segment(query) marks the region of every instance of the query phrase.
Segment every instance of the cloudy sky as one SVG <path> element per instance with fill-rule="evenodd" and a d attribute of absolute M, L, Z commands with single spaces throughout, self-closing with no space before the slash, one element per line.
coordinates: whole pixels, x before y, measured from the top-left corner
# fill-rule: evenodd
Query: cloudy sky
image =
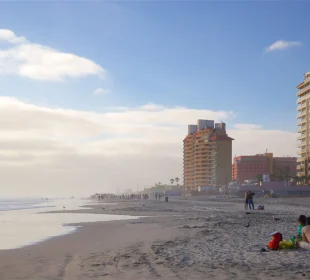
<path fill-rule="evenodd" d="M 263 153 L 266 149 L 278 156 L 296 156 L 296 85 L 302 81 L 304 73 L 310 70 L 309 55 L 310 38 L 305 28 L 310 24 L 308 13 L 310 5 L 304 2 L 199 2 L 117 2 L 113 3 L 93 2 L 34 2 L 1 2 L 0 7 L 0 161 L 1 195 L 86 195 L 95 192 L 142 188 L 159 181 L 165 183 L 172 177 L 182 177 L 182 141 L 187 131 L 187 124 L 193 124 L 200 118 L 226 122 L 229 135 L 234 138 L 233 155 Z"/>

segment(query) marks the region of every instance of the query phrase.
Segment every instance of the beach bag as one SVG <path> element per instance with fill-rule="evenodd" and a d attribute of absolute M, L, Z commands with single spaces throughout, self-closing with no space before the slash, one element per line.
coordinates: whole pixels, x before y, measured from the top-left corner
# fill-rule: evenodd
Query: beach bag
<path fill-rule="evenodd" d="M 294 245 L 292 241 L 284 240 L 282 241 L 281 241 L 279 245 L 279 249 L 283 250 L 284 249 L 293 249 L 294 247 Z"/>
<path fill-rule="evenodd" d="M 279 248 L 280 243 L 283 239 L 282 234 L 280 232 L 276 231 L 277 232 L 274 232 L 268 235 L 272 236 L 272 237 L 267 247 L 271 250 L 278 250 Z"/>

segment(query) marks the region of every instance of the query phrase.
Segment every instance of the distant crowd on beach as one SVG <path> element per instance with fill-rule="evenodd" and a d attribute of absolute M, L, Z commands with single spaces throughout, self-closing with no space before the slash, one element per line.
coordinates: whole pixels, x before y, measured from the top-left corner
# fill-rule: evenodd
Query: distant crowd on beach
<path fill-rule="evenodd" d="M 91 197 L 94 199 L 98 199 L 99 201 L 104 200 L 122 200 L 122 201 L 126 200 L 130 201 L 131 200 L 147 200 L 150 198 L 157 200 L 161 200 L 165 195 L 166 194 L 159 192 L 155 192 L 157 193 L 151 193 L 150 195 L 145 193 L 135 194 L 118 194 L 120 195 L 112 194 L 108 194 L 110 193 L 104 194 L 96 194 Z"/>
<path fill-rule="evenodd" d="M 127 195 L 123 194 L 119 195 L 111 194 L 100 194 L 95 196 L 100 200 L 98 201 L 103 200 L 112 200 L 110 199 L 117 200 L 145 200 L 149 199 L 149 195 L 147 194 L 129 194 Z"/>

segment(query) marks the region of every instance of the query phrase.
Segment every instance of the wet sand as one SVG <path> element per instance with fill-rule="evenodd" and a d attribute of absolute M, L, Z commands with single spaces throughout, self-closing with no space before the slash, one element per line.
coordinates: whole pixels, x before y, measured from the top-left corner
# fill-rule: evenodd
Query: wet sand
<path fill-rule="evenodd" d="M 20 279 L 31 280 L 52 279 L 56 280 L 125 279 L 262 279 L 310 279 L 310 251 L 294 250 L 261 253 L 260 249 L 266 246 L 269 240 L 268 233 L 277 230 L 281 231 L 286 239 L 295 234 L 297 227 L 296 221 L 299 214 L 310 215 L 310 199 L 276 199 L 262 200 L 258 202 L 265 205 L 265 211 L 244 211 L 242 199 L 189 198 L 172 200 L 167 203 L 156 201 L 122 202 L 111 205 L 97 205 L 90 209 L 70 211 L 100 214 L 121 214 L 139 216 L 148 216 L 135 220 L 86 223 L 73 234 L 57 237 L 41 243 L 14 250 L 0 251 L 0 280 Z M 281 220 L 274 222 L 274 216 Z"/>

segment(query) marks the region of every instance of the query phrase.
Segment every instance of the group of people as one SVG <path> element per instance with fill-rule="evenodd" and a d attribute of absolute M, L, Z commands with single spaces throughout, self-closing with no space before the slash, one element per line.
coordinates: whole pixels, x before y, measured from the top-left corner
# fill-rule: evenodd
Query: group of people
<path fill-rule="evenodd" d="M 255 193 L 249 190 L 250 191 L 246 191 L 245 194 L 245 208 L 247 211 L 249 207 L 250 211 L 251 209 L 254 210 L 254 202 L 253 197 L 255 194 Z"/>
<path fill-rule="evenodd" d="M 157 192 L 153 194 L 153 197 L 157 200 L 161 200 L 161 198 L 165 195 L 163 193 Z"/>
<path fill-rule="evenodd" d="M 286 249 L 291 249 L 302 248 L 308 250 L 310 250 L 310 217 L 307 218 L 305 215 L 300 215 L 298 219 L 297 235 L 290 238 L 292 239 L 288 240 L 284 240 L 282 239 L 282 235 L 280 232 L 276 231 L 271 234 L 272 238 L 268 244 L 267 248 L 271 250 Z"/>
<path fill-rule="evenodd" d="M 96 194 L 91 196 L 92 199 L 96 199 L 100 201 L 103 200 L 120 200 L 124 201 L 131 200 L 147 200 L 151 198 L 152 199 L 161 200 L 164 196 L 165 198 L 165 193 L 161 192 L 154 192 L 149 195 L 148 193 L 130 194 L 121 194 L 117 195 L 113 194 L 106 193 L 108 194 Z"/>
<path fill-rule="evenodd" d="M 119 195 L 111 194 L 95 194 L 97 195 L 93 195 L 92 198 L 96 198 L 100 201 L 101 200 L 138 200 L 147 200 L 149 199 L 149 195 L 147 194 L 123 194 Z"/>

